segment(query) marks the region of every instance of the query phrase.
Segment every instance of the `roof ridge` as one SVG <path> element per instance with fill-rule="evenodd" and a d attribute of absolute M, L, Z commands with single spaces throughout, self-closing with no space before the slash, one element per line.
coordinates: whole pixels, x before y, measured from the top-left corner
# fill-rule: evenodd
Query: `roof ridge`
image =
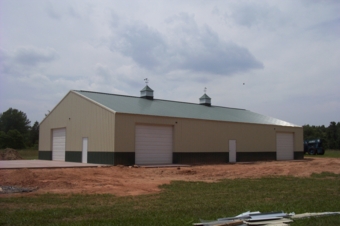
<path fill-rule="evenodd" d="M 137 96 L 123 95 L 121 94 L 107 93 L 95 91 L 78 90 L 74 90 L 72 91 L 80 92 L 84 92 L 93 93 L 109 95 L 121 96 L 128 97 L 136 98 L 140 99 L 141 98 Z M 159 99 L 155 98 L 151 101 L 163 101 L 170 102 L 181 103 L 197 105 L 202 106 L 198 103 L 187 102 L 171 100 Z M 237 108 L 214 105 L 209 106 L 212 107 L 222 108 L 231 109 L 240 110 L 244 110 L 248 111 L 247 109 Z"/>

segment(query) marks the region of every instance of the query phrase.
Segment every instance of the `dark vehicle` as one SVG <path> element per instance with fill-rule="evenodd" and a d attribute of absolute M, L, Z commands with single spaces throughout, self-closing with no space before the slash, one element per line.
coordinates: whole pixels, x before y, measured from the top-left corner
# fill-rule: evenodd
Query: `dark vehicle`
<path fill-rule="evenodd" d="M 304 151 L 305 155 L 307 153 L 311 155 L 317 155 L 315 154 L 322 155 L 323 155 L 325 151 L 324 152 L 324 148 L 322 146 L 322 141 L 319 139 L 315 139 L 313 140 L 305 140 L 304 143 Z"/>

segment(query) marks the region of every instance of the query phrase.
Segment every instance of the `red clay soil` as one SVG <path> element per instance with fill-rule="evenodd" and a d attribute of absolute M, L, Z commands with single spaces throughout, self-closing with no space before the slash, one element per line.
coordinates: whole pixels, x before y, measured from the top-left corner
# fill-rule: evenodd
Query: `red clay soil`
<path fill-rule="evenodd" d="M 167 184 L 174 180 L 215 182 L 221 179 L 248 178 L 256 178 L 268 176 L 281 176 L 308 177 L 313 173 L 330 172 L 340 174 L 340 159 L 332 158 L 305 158 L 304 160 L 296 161 L 278 161 L 230 164 L 218 165 L 207 165 L 176 168 L 134 168 L 114 166 L 110 167 L 86 168 L 41 169 L 10 169 L 0 170 L 0 186 L 5 186 L 38 187 L 38 190 L 29 194 L 58 193 L 75 193 L 98 194 L 108 193 L 120 196 L 146 194 L 160 192 L 158 186 L 162 184 Z M 24 195 L 30 195 L 26 193 Z"/>

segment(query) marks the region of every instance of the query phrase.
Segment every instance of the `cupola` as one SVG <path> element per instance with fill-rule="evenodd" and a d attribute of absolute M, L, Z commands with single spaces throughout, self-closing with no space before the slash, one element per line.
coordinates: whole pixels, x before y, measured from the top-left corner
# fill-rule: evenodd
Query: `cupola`
<path fill-rule="evenodd" d="M 140 97 L 143 98 L 151 100 L 153 100 L 153 93 L 154 91 L 147 85 L 140 91 L 141 95 Z"/>
<path fill-rule="evenodd" d="M 198 104 L 202 105 L 211 106 L 211 98 L 206 94 L 205 94 L 199 99 L 200 103 Z"/>
<path fill-rule="evenodd" d="M 206 93 L 206 89 L 205 87 L 204 92 L 205 92 L 203 96 L 201 98 L 200 96 L 199 103 L 201 105 L 211 106 L 211 99 Z"/>

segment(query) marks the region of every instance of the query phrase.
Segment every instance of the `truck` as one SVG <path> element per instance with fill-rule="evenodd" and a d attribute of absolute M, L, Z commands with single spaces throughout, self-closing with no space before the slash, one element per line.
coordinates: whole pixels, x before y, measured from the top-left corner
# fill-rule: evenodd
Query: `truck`
<path fill-rule="evenodd" d="M 322 143 L 321 139 L 315 139 L 313 140 L 305 140 L 304 143 L 304 154 L 308 153 L 310 155 L 314 155 L 318 154 L 319 155 L 323 155 L 325 151 L 323 147 L 322 148 Z"/>

